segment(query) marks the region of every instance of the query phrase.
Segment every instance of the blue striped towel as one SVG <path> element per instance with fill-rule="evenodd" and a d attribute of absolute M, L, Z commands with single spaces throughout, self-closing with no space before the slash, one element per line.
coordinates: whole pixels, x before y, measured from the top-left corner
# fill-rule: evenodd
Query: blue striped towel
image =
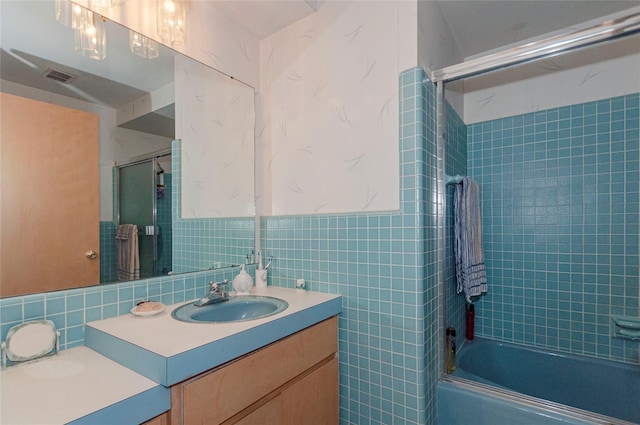
<path fill-rule="evenodd" d="M 480 203 L 479 188 L 477 183 L 464 176 L 461 183 L 456 186 L 456 192 L 454 198 L 454 220 L 456 272 L 458 293 L 464 292 L 467 302 L 471 303 L 471 297 L 487 292 L 487 281 L 482 238 L 482 229 Z"/>

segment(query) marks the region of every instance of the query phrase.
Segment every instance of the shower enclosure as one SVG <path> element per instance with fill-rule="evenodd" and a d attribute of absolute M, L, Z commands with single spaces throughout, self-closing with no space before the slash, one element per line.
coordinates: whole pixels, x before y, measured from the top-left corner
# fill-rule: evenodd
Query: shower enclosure
<path fill-rule="evenodd" d="M 165 153 L 117 166 L 116 193 L 116 203 L 118 224 L 136 224 L 138 231 L 138 238 L 140 269 L 140 278 L 145 278 L 168 274 L 171 270 L 171 225 L 172 221 L 171 216 L 170 166 L 170 153 Z"/>
<path fill-rule="evenodd" d="M 640 11 L 634 10 L 626 15 L 561 36 L 505 50 L 434 72 L 438 95 L 438 158 L 445 158 L 439 173 L 439 194 L 445 207 L 439 222 L 443 310 L 442 337 L 447 326 L 458 328 L 458 346 L 472 346 L 475 342 L 464 339 L 466 302 L 463 295 L 456 294 L 453 252 L 453 186 L 446 186 L 446 176 L 467 175 L 480 185 L 485 256 L 489 293 L 475 299 L 476 335 L 481 340 L 492 340 L 551 352 L 635 365 L 640 361 L 638 334 L 622 337 L 615 329 L 613 317 L 622 316 L 637 320 L 640 315 L 639 263 L 640 219 L 640 150 L 639 146 L 640 74 Z M 599 423 L 607 413 L 593 403 L 593 412 L 581 417 L 589 423 Z M 461 372 L 445 377 L 445 381 L 464 384 L 464 389 L 490 384 L 465 382 Z M 525 403 L 536 403 L 525 395 L 519 397 L 501 387 L 496 396 Z M 534 376 L 540 380 L 562 378 L 562 371 L 537 370 Z M 585 384 L 563 389 L 568 392 L 599 392 Z M 640 395 L 639 379 L 624 389 L 637 399 Z M 614 423 L 636 422 L 635 415 L 623 413 Z M 564 386 L 561 379 L 555 388 Z"/>

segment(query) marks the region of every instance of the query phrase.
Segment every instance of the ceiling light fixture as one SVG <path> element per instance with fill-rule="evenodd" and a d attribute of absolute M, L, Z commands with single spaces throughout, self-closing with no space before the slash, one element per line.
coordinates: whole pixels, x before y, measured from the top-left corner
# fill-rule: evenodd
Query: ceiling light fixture
<path fill-rule="evenodd" d="M 79 20 L 78 24 L 75 28 L 75 49 L 82 57 L 98 60 L 103 60 L 106 56 L 106 18 L 99 15 L 86 9 L 82 8 L 77 15 Z M 74 13 L 71 17 L 76 16 L 76 5 L 74 5 Z"/>
<path fill-rule="evenodd" d="M 90 0 L 89 3 L 91 9 L 99 13 L 102 13 L 107 14 L 114 6 L 115 8 L 115 0 Z"/>
<path fill-rule="evenodd" d="M 89 19 L 91 11 L 79 5 L 73 3 L 69 0 L 55 0 L 55 12 L 56 20 L 63 25 L 70 28 L 75 29 L 84 27 Z"/>
<path fill-rule="evenodd" d="M 71 28 L 76 29 L 82 29 L 92 25 L 93 17 L 93 12 L 81 6 L 76 4 L 72 4 L 71 15 Z"/>
<path fill-rule="evenodd" d="M 68 0 L 55 0 L 55 16 L 57 21 L 63 25 L 67 27 L 71 27 L 71 22 L 72 10 L 74 5 Z"/>
<path fill-rule="evenodd" d="M 74 3 L 69 0 L 55 0 L 55 12 L 56 20 L 67 27 L 74 29 L 75 50 L 82 56 L 88 58 L 98 60 L 102 60 L 106 58 L 106 18 L 98 13 Z M 90 0 L 89 5 L 99 11 L 106 11 L 114 6 L 114 0 Z"/>
<path fill-rule="evenodd" d="M 55 0 L 55 15 L 57 21 L 67 27 L 74 29 L 83 27 L 89 19 L 90 10 L 72 2 L 69 0 Z M 101 14 L 108 14 L 109 10 L 114 7 L 115 3 L 114 0 L 91 0 L 87 3 L 89 8 Z"/>
<path fill-rule="evenodd" d="M 130 51 L 134 54 L 147 59 L 153 59 L 159 57 L 159 50 L 157 42 L 134 31 L 129 29 L 129 45 Z"/>
<path fill-rule="evenodd" d="M 181 44 L 185 41 L 186 5 L 184 0 L 157 0 L 157 31 L 160 38 L 165 44 L 174 45 Z"/>

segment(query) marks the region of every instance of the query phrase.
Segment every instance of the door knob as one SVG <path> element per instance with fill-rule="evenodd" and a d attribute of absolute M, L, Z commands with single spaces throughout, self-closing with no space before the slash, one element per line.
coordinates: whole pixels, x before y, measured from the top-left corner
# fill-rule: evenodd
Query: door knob
<path fill-rule="evenodd" d="M 97 258 L 97 253 L 95 251 L 91 250 L 90 250 L 85 253 L 86 258 L 92 260 Z"/>

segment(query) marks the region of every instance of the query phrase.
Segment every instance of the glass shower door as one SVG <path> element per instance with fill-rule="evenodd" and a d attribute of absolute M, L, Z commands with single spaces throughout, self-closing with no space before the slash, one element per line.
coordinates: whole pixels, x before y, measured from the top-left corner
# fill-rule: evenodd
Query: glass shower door
<path fill-rule="evenodd" d="M 140 264 L 140 278 L 146 278 L 156 275 L 155 264 L 156 257 L 155 246 L 155 195 L 156 191 L 155 182 L 155 176 L 153 160 L 148 160 L 119 168 L 119 224 L 137 224 Z"/>

